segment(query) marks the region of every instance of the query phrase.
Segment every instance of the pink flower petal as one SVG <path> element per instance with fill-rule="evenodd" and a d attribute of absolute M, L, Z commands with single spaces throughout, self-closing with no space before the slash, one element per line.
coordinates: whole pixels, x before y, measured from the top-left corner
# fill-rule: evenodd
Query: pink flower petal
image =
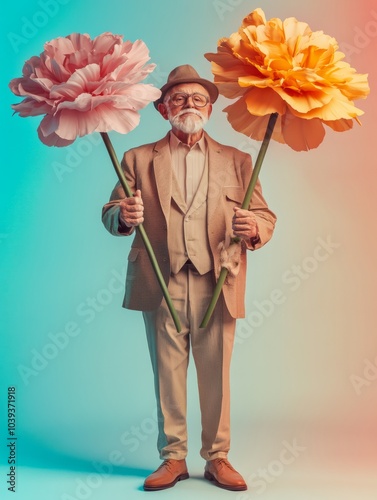
<path fill-rule="evenodd" d="M 39 126 L 39 128 L 40 134 L 46 137 L 56 132 L 57 129 L 59 125 L 58 115 L 47 114 L 42 120 Z"/>
<path fill-rule="evenodd" d="M 63 101 L 57 105 L 57 113 L 64 109 L 68 109 L 82 113 L 82 114 L 89 111 L 93 108 L 93 102 L 95 98 L 90 94 L 86 93 L 82 93 L 73 101 Z"/>
<path fill-rule="evenodd" d="M 73 99 L 82 93 L 86 93 L 87 86 L 92 84 L 94 80 L 95 83 L 95 89 L 98 85 L 98 81 L 100 78 L 100 67 L 96 64 L 91 64 L 74 72 L 74 73 L 65 83 L 55 86 L 51 89 L 51 97 L 55 99 L 64 97 L 71 100 Z"/>
<path fill-rule="evenodd" d="M 30 98 L 26 98 L 20 103 L 12 105 L 12 109 L 16 112 L 22 117 L 34 116 L 43 115 L 51 112 L 51 106 L 44 101 L 38 102 L 35 100 Z"/>
<path fill-rule="evenodd" d="M 75 52 L 79 51 L 83 51 L 88 53 L 92 51 L 94 47 L 94 43 L 93 42 L 90 38 L 88 34 L 73 33 L 67 37 L 71 42 L 73 48 Z"/>
<path fill-rule="evenodd" d="M 56 130 L 56 134 L 62 138 L 68 140 L 75 140 L 76 137 L 80 137 L 94 132 L 97 128 L 100 122 L 100 117 L 97 110 L 89 110 L 85 112 L 79 112 L 75 109 L 62 109 L 58 114 L 58 127 Z"/>
<path fill-rule="evenodd" d="M 99 113 L 101 120 L 101 124 L 97 127 L 96 131 L 101 132 L 107 132 L 111 130 L 124 134 L 128 133 L 135 128 L 139 124 L 140 120 L 140 115 L 136 111 L 130 110 L 125 111 L 123 110 L 118 110 L 114 108 L 110 108 L 106 106 L 101 106 Z"/>
<path fill-rule="evenodd" d="M 149 102 L 157 100 L 161 94 L 160 90 L 149 84 L 141 84 L 125 85 L 121 83 L 117 83 L 112 86 L 114 99 L 117 107 L 127 108 L 131 108 L 135 110 L 139 110 L 145 107 Z"/>
<path fill-rule="evenodd" d="M 70 73 L 63 65 L 58 63 L 55 59 L 52 59 L 51 62 L 50 66 L 50 70 L 52 74 L 55 78 L 55 81 L 62 82 L 66 81 L 69 77 Z"/>
<path fill-rule="evenodd" d="M 40 127 L 37 128 L 38 136 L 42 143 L 43 143 L 48 146 L 63 147 L 65 147 L 70 145 L 75 141 L 71 140 L 67 140 L 63 139 L 56 134 L 57 133 L 52 133 L 45 137 L 41 131 Z"/>
<path fill-rule="evenodd" d="M 59 64 L 64 65 L 64 61 L 67 55 L 74 52 L 75 49 L 69 37 L 60 37 L 46 43 L 44 47 L 44 56 L 49 59 L 55 59 Z"/>
<path fill-rule="evenodd" d="M 122 43 L 122 37 L 118 35 L 114 35 L 108 32 L 106 32 L 96 37 L 93 41 L 93 51 L 103 54 L 113 53 L 112 52 L 114 45 L 118 45 Z"/>

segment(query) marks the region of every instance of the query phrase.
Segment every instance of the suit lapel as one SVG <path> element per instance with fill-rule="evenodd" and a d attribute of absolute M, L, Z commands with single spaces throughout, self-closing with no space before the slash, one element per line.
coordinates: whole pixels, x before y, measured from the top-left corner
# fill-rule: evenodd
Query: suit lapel
<path fill-rule="evenodd" d="M 187 206 L 180 188 L 179 187 L 177 179 L 175 174 L 173 170 L 171 174 L 172 176 L 172 197 L 177 205 L 183 213 L 187 213 Z"/>
<path fill-rule="evenodd" d="M 160 204 L 167 222 L 168 221 L 170 212 L 172 188 L 172 174 L 171 159 L 169 143 L 169 133 L 166 137 L 156 143 L 153 153 L 153 167 Z"/>
<path fill-rule="evenodd" d="M 206 134 L 206 138 L 208 146 L 208 166 L 209 170 L 208 179 L 208 206 L 207 211 L 208 223 L 210 223 L 212 217 L 219 208 L 219 204 L 221 199 L 222 187 L 225 183 L 226 177 L 226 163 L 221 155 L 222 149 L 221 145 L 212 139 Z"/>
<path fill-rule="evenodd" d="M 211 138 L 205 133 L 208 146 L 208 166 L 209 170 L 208 177 L 208 211 L 207 216 L 209 224 L 219 205 L 221 198 L 223 185 L 226 185 L 229 173 L 227 165 L 221 154 L 222 150 L 222 146 Z M 169 143 L 169 133 L 167 136 L 156 143 L 153 153 L 153 167 L 156 183 L 158 195 L 163 212 L 167 221 L 169 220 L 172 192 L 172 176 L 171 157 Z"/>

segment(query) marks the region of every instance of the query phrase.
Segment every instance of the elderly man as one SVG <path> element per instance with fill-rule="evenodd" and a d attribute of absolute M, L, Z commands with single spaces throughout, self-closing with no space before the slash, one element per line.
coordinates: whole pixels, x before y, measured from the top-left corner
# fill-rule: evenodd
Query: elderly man
<path fill-rule="evenodd" d="M 110 201 L 103 208 L 103 222 L 108 231 L 117 236 L 130 235 L 139 224 L 143 223 L 152 244 L 182 326 L 181 333 L 177 332 L 152 269 L 145 249 L 137 231 L 129 254 L 124 307 L 143 311 L 146 333 L 153 370 L 159 423 L 158 448 L 162 462 L 159 468 L 144 481 L 144 489 L 150 491 L 168 488 L 189 477 L 185 458 L 187 453 L 186 400 L 186 383 L 190 348 L 196 366 L 201 413 L 202 433 L 201 455 L 206 461 L 204 477 L 220 487 L 234 491 L 247 490 L 246 482 L 227 460 L 230 443 L 230 407 L 229 378 L 230 362 L 234 339 L 236 318 L 244 316 L 246 249 L 253 250 L 260 248 L 271 238 L 276 218 L 268 208 L 258 182 L 248 211 L 240 208 L 252 171 L 250 156 L 234 148 L 217 143 L 203 131 L 218 95 L 218 89 L 213 83 L 200 77 L 191 65 L 182 65 L 172 70 L 155 106 L 165 120 L 169 120 L 171 128 L 167 136 L 157 142 L 141 146 L 125 153 L 122 166 L 135 197 L 127 198 L 119 184 L 114 188 Z M 229 276 L 211 319 L 205 328 L 199 327 L 211 298 L 221 265 L 219 245 L 228 235 L 242 238 L 240 270 L 236 276 Z"/>

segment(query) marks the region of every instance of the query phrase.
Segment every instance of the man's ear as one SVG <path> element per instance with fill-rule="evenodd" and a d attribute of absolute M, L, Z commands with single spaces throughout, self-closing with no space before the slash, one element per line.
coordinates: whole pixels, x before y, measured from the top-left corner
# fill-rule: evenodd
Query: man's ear
<path fill-rule="evenodd" d="M 210 118 L 212 111 L 212 104 L 209 104 L 208 111 L 208 119 Z"/>
<path fill-rule="evenodd" d="M 168 120 L 168 113 L 166 105 L 163 103 L 159 103 L 158 106 L 158 110 L 165 120 Z"/>

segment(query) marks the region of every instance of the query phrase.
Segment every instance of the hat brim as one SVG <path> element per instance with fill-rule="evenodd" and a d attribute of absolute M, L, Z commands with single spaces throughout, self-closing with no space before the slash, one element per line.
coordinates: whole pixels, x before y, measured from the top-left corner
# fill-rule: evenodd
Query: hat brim
<path fill-rule="evenodd" d="M 172 82 L 166 84 L 160 89 L 162 93 L 158 100 L 154 101 L 154 105 L 156 109 L 158 109 L 158 105 L 163 102 L 165 96 L 169 89 L 179 84 L 184 83 L 197 83 L 203 86 L 208 91 L 211 103 L 214 103 L 217 99 L 219 94 L 219 90 L 215 84 L 208 80 L 200 78 L 180 78 L 182 79 L 177 79 Z"/>

